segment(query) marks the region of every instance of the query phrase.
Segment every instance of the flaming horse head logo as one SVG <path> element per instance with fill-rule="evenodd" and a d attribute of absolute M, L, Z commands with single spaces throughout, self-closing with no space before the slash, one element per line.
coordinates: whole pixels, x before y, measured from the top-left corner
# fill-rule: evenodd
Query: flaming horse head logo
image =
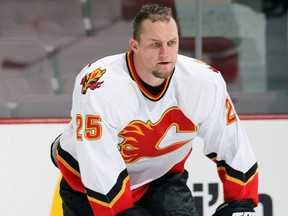
<path fill-rule="evenodd" d="M 81 89 L 82 94 L 86 94 L 87 90 L 89 89 L 93 90 L 100 87 L 101 85 L 104 81 L 100 82 L 99 81 L 99 80 L 106 71 L 106 69 L 100 70 L 102 69 L 98 68 L 97 69 L 88 74 L 85 75 L 82 79 L 80 84 L 82 85 L 82 91 Z"/>

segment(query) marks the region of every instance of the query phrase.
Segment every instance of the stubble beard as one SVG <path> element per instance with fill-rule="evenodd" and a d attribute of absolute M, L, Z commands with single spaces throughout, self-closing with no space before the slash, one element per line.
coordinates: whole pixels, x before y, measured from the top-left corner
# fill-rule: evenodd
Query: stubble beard
<path fill-rule="evenodd" d="M 170 71 L 166 73 L 163 73 L 155 70 L 153 71 L 152 72 L 153 76 L 157 78 L 164 79 L 165 79 L 171 76 L 171 75 L 173 71 L 173 70 Z"/>

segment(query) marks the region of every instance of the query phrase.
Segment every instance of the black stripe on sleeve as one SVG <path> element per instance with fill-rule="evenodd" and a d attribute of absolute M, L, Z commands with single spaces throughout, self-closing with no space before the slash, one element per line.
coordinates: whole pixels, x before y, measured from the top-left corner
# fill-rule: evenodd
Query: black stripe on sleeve
<path fill-rule="evenodd" d="M 119 194 L 123 187 L 125 187 L 125 185 L 123 185 L 124 180 L 127 178 L 128 174 L 127 169 L 124 169 L 119 175 L 115 184 L 112 188 L 106 195 L 98 192 L 96 192 L 88 188 L 85 188 L 88 196 L 96 199 L 97 200 L 107 203 L 111 203 L 115 197 Z"/>
<path fill-rule="evenodd" d="M 57 151 L 58 149 L 58 155 L 64 159 L 72 168 L 78 172 L 80 172 L 78 161 L 69 153 L 63 149 L 62 149 L 60 145 L 59 144 Z"/>
<path fill-rule="evenodd" d="M 256 163 L 245 173 L 244 173 L 233 168 L 227 164 L 224 160 L 218 161 L 216 161 L 217 155 L 216 153 L 211 153 L 207 155 L 206 156 L 217 163 L 217 167 L 219 168 L 224 167 L 227 174 L 228 175 L 232 177 L 240 180 L 245 183 L 256 173 L 258 168 L 258 164 Z"/>

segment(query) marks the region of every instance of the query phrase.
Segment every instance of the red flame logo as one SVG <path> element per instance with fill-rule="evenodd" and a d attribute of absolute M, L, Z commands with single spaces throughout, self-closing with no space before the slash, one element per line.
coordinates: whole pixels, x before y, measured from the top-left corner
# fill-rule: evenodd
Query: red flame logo
<path fill-rule="evenodd" d="M 102 69 L 98 68 L 90 73 L 85 75 L 82 79 L 80 84 L 82 85 L 82 91 L 81 89 L 82 94 L 86 94 L 87 90 L 89 89 L 93 90 L 100 87 L 101 85 L 104 81 L 100 82 L 98 82 L 99 80 L 106 71 L 106 69 L 100 70 Z"/>
<path fill-rule="evenodd" d="M 178 142 L 172 141 L 169 143 L 165 143 L 165 146 L 161 147 L 160 146 L 161 141 L 165 138 L 167 138 L 167 134 L 171 127 L 175 127 L 177 135 L 179 135 L 182 133 L 192 133 L 197 131 L 197 126 L 186 117 L 181 110 L 177 107 L 173 107 L 168 110 L 164 113 L 159 121 L 153 124 L 150 120 L 146 123 L 142 121 L 138 120 L 132 122 L 127 126 L 118 135 L 124 139 L 119 145 L 121 154 L 126 163 L 132 163 L 144 157 L 157 157 L 162 155 L 167 154 L 180 148 L 192 140 L 190 139 L 182 140 Z"/>

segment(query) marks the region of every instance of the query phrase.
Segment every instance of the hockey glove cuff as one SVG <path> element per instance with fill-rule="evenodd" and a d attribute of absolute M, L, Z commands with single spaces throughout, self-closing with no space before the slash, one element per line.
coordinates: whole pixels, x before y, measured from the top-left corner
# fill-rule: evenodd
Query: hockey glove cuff
<path fill-rule="evenodd" d="M 254 207 L 252 201 L 248 199 L 244 200 L 236 201 L 237 200 L 226 202 L 222 204 L 217 208 L 215 212 L 212 216 L 252 216 L 256 216 L 254 209 Z"/>

